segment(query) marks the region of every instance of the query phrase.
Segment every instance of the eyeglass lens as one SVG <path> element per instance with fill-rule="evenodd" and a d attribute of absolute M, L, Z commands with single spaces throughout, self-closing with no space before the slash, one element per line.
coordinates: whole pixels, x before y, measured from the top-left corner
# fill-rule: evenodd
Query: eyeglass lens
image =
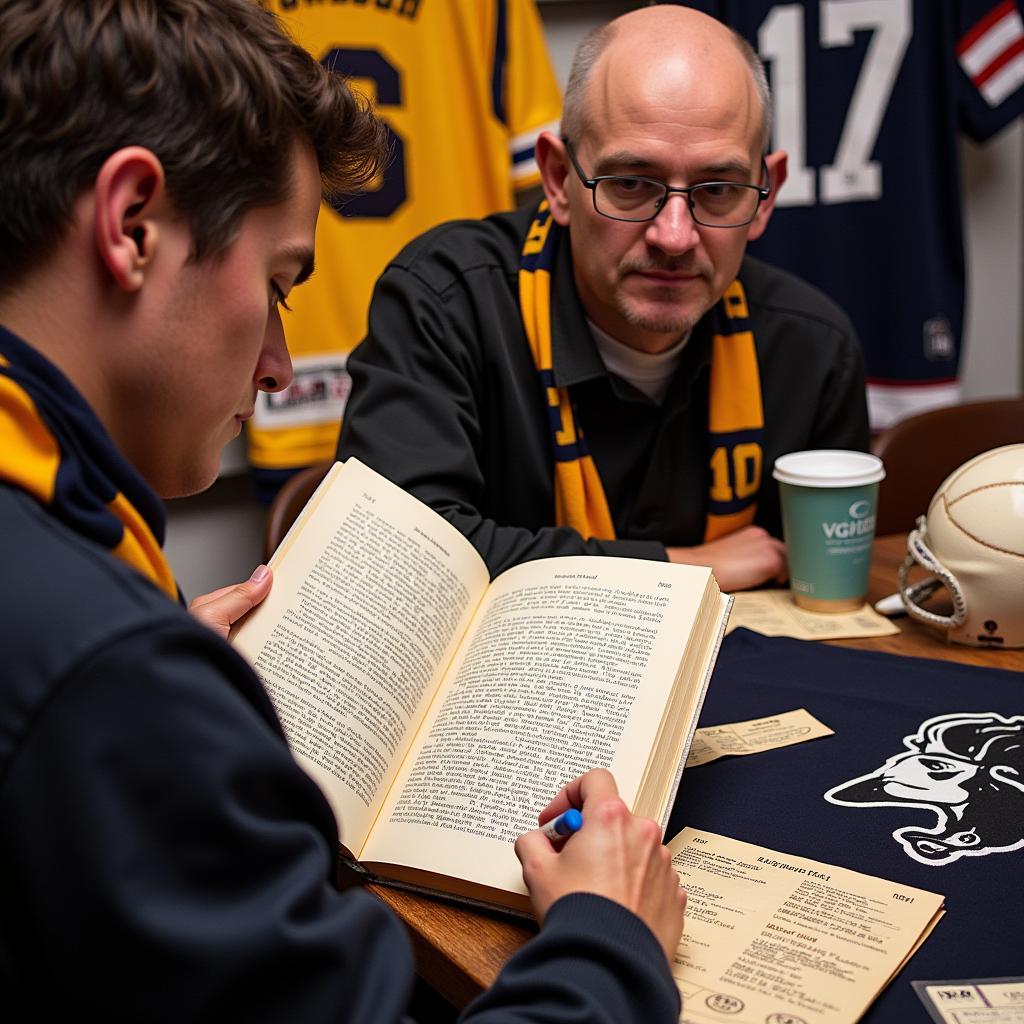
<path fill-rule="evenodd" d="M 661 183 L 640 178 L 624 177 L 607 177 L 596 181 L 594 193 L 598 212 L 615 217 L 640 221 L 653 218 L 665 203 L 669 194 Z M 748 185 L 724 183 L 709 183 L 692 187 L 688 193 L 694 218 L 700 223 L 713 226 L 739 225 L 752 219 L 758 208 L 758 190 Z"/>

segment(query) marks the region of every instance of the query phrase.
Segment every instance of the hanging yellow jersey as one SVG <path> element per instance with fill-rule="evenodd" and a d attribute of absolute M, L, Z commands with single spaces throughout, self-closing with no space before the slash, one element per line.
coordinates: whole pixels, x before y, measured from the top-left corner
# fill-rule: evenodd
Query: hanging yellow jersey
<path fill-rule="evenodd" d="M 295 369 L 295 382 L 280 394 L 261 394 L 248 434 L 250 462 L 258 469 L 285 470 L 333 457 L 348 385 L 345 356 L 365 336 L 367 307 L 376 278 L 405 243 L 432 226 L 448 219 L 483 216 L 514 205 L 514 192 L 540 183 L 533 146 L 541 130 L 556 130 L 562 102 L 533 0 L 265 0 L 264 5 L 279 14 L 296 39 L 326 65 L 349 75 L 351 84 L 372 98 L 389 131 L 394 157 L 375 189 L 363 195 L 323 205 L 318 223 L 315 275 L 288 299 L 293 312 L 282 314 Z"/>

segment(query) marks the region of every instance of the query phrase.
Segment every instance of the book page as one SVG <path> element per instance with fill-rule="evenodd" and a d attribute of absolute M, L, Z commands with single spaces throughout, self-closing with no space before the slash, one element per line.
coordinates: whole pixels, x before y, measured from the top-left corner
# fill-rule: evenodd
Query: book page
<path fill-rule="evenodd" d="M 337 817 L 343 843 L 356 857 L 442 675 L 488 583 L 486 566 L 466 539 L 431 509 L 352 458 L 343 465 L 337 463 L 271 562 L 276 577 L 269 597 L 248 618 L 233 638 L 236 647 L 250 659 L 268 690 L 298 761 L 324 790 Z"/>
<path fill-rule="evenodd" d="M 801 1020 L 832 1024 L 854 1024 L 935 924 L 943 903 L 943 896 L 809 859 L 792 856 L 687 827 L 668 844 L 677 872 L 688 893 L 685 926 L 672 969 L 683 998 L 683 1020 L 697 1024 L 722 1020 L 723 1014 L 738 1024 L 762 1024 L 766 1021 Z"/>
<path fill-rule="evenodd" d="M 537 826 L 537 814 L 567 781 L 597 766 L 612 770 L 626 804 L 634 802 L 669 700 L 683 654 L 702 605 L 716 613 L 720 606 L 709 569 L 636 559 L 564 557 L 533 561 L 508 570 L 492 583 L 396 782 L 363 855 L 368 862 L 404 864 L 520 893 L 525 891 L 512 843 L 521 834 Z"/>

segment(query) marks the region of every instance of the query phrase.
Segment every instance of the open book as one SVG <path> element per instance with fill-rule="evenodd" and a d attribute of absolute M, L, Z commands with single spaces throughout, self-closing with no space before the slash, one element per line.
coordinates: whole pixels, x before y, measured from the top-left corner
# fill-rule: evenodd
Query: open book
<path fill-rule="evenodd" d="M 298 761 L 324 790 L 338 820 L 344 855 L 376 878 L 527 912 L 529 905 L 513 843 L 566 781 L 596 766 L 612 770 L 626 805 L 665 826 L 732 601 L 721 594 L 709 568 L 642 560 L 604 557 L 558 557 L 523 563 L 490 580 L 485 563 L 462 534 L 428 507 L 354 459 L 334 465 L 271 559 L 275 580 L 270 596 L 235 630 L 232 640 L 253 664 L 269 691 Z"/>

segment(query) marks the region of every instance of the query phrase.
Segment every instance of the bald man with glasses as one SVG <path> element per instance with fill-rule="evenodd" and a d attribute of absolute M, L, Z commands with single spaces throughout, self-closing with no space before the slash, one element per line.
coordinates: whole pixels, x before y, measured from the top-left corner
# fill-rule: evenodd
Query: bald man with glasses
<path fill-rule="evenodd" d="M 379 280 L 370 309 L 368 336 L 348 361 L 354 385 L 340 440 L 339 458 L 356 455 L 435 508 L 473 541 L 494 574 L 517 562 L 554 555 L 608 554 L 711 565 L 725 591 L 785 581 L 787 570 L 772 462 L 780 453 L 811 448 L 866 449 L 869 439 L 860 348 L 849 320 L 834 303 L 802 281 L 745 256 L 746 243 L 764 233 L 786 172 L 786 153 L 768 151 L 770 99 L 764 69 L 748 44 L 720 23 L 692 9 L 667 4 L 633 11 L 588 35 L 576 53 L 565 98 L 561 137 L 545 132 L 536 145 L 546 199 L 536 208 L 440 226 L 416 240 L 396 257 Z"/>

